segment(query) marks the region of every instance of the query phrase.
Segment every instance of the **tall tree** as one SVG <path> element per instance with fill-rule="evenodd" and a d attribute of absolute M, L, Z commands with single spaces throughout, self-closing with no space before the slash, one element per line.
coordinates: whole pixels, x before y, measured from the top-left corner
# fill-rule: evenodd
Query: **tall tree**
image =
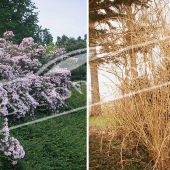
<path fill-rule="evenodd" d="M 58 47 L 61 46 L 62 41 L 61 43 L 61 37 L 57 36 L 57 39 L 56 44 Z"/>
<path fill-rule="evenodd" d="M 132 16 L 124 10 L 123 12 L 119 9 L 121 9 L 126 6 L 127 7 L 131 7 L 133 4 L 143 6 L 147 6 L 147 4 L 149 0 L 113 0 L 115 1 L 109 0 L 90 0 L 89 5 L 89 39 L 90 53 L 96 54 L 95 53 L 97 52 L 94 52 L 94 48 L 99 45 L 104 47 L 109 50 L 109 44 L 105 43 L 104 43 L 110 33 L 113 36 L 111 37 L 116 36 L 107 30 L 109 29 L 104 29 L 101 27 L 98 30 L 96 25 L 101 26 L 102 23 L 103 24 L 108 26 L 110 30 L 116 29 L 113 24 L 112 25 L 110 21 L 114 21 L 118 18 L 124 17 L 125 18 L 128 16 Z M 98 66 L 97 61 L 94 68 L 94 65 L 95 61 L 91 61 L 90 64 L 91 69 L 91 73 L 92 87 L 95 87 L 93 88 L 92 89 L 92 104 L 94 104 L 100 102 L 100 97 L 99 92 L 100 94 L 99 87 L 99 83 L 95 81 L 95 82 L 92 80 L 98 80 L 98 73 L 97 75 Z M 92 108 L 92 115 L 100 115 L 101 110 L 100 105 Z M 116 47 L 116 46 L 114 42 L 112 42 L 112 46 Z M 129 22 L 129 26 L 132 27 L 132 24 L 131 26 Z M 90 56 L 94 57 L 94 54 Z M 135 58 L 133 57 L 132 61 Z M 98 109 L 95 108 L 99 107 L 98 108 Z"/>
<path fill-rule="evenodd" d="M 53 38 L 50 32 L 49 33 L 49 29 L 45 28 L 46 29 L 42 29 L 41 26 L 38 32 L 38 41 L 37 42 L 43 45 L 47 45 L 51 43 L 53 40 Z"/>
<path fill-rule="evenodd" d="M 86 42 L 87 38 L 87 34 L 84 35 L 84 39 Z"/>
<path fill-rule="evenodd" d="M 80 35 L 77 39 L 77 41 L 81 41 L 81 37 Z"/>
<path fill-rule="evenodd" d="M 99 23 L 105 19 L 105 25 L 107 22 L 107 18 L 113 16 L 114 16 L 113 11 L 111 11 L 110 7 L 113 2 L 112 1 L 104 0 L 106 1 L 96 0 L 97 1 L 90 0 L 89 3 L 89 39 L 90 55 L 90 59 L 88 60 L 91 60 L 96 57 L 96 48 L 98 41 L 99 37 L 99 33 L 100 35 L 106 33 L 106 30 L 102 29 L 96 29 L 96 23 Z M 98 71 L 98 62 L 96 61 L 91 61 L 89 62 L 90 66 L 91 84 L 91 88 L 92 104 L 95 104 L 100 102 L 100 92 L 99 88 Z M 96 116 L 101 115 L 101 107 L 100 105 L 96 105 L 92 107 L 91 117 L 92 116 Z M 101 13 L 102 10 L 104 10 L 104 13 Z"/>
<path fill-rule="evenodd" d="M 36 34 L 38 19 L 38 13 L 33 11 L 38 8 L 36 8 L 34 3 L 29 0 L 1 0 L 0 3 L 0 33 L 1 37 L 2 35 L 5 31 L 13 31 L 15 35 L 14 40 L 15 43 L 20 43 L 24 37 L 30 37 L 36 38 Z"/>

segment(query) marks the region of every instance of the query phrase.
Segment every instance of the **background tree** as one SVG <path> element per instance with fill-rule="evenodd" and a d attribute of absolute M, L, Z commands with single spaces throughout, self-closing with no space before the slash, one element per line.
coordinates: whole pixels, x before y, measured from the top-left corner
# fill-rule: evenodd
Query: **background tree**
<path fill-rule="evenodd" d="M 60 48 L 64 48 L 66 49 L 66 53 L 67 52 L 73 51 L 79 49 L 86 48 L 86 41 L 85 39 L 81 39 L 81 36 L 77 36 L 79 37 L 76 39 L 72 37 L 70 37 L 70 38 L 65 35 L 64 35 L 61 37 L 57 36 L 57 40 L 55 44 L 56 45 L 58 45 L 56 46 Z M 87 36 L 86 34 L 85 36 Z"/>
<path fill-rule="evenodd" d="M 37 42 L 43 45 L 47 45 L 53 42 L 53 38 L 50 32 L 49 33 L 49 29 L 46 28 L 44 29 L 43 30 L 41 26 L 38 31 L 37 38 Z"/>
<path fill-rule="evenodd" d="M 84 35 L 84 39 L 86 42 L 87 38 L 87 34 Z"/>
<path fill-rule="evenodd" d="M 80 49 L 86 48 L 86 40 L 82 39 L 81 40 L 81 36 L 77 36 L 79 37 L 76 39 L 72 37 L 68 37 L 65 35 L 64 35 L 61 37 L 57 36 L 57 40 L 55 44 L 55 46 L 52 42 L 48 44 L 46 49 L 48 53 L 50 51 L 55 51 L 56 48 L 65 48 L 66 52 L 69 52 L 74 51 Z M 83 65 L 82 65 L 79 67 L 71 71 L 71 79 L 74 80 L 83 80 L 81 79 L 85 80 L 86 78 L 86 63 Z M 75 54 L 73 54 L 69 57 L 74 57 L 72 56 L 77 55 L 77 53 Z"/>
<path fill-rule="evenodd" d="M 48 29 L 42 29 L 42 27 L 38 25 L 38 12 L 34 12 L 37 8 L 34 3 L 30 0 L 1 0 L 0 3 L 0 36 L 2 37 L 4 32 L 9 30 L 14 32 L 15 36 L 15 37 L 12 38 L 13 42 L 18 44 L 21 43 L 22 39 L 26 37 L 33 37 L 35 42 L 36 42 L 43 45 L 45 44 L 49 44 L 53 39 Z"/>
<path fill-rule="evenodd" d="M 81 37 L 80 35 L 77 39 L 78 42 L 81 41 Z"/>
<path fill-rule="evenodd" d="M 36 32 L 38 20 L 38 13 L 33 11 L 36 9 L 37 9 L 34 4 L 31 0 L 1 0 L 0 3 L 0 33 L 1 37 L 3 33 L 4 32 L 8 30 L 12 30 L 14 32 L 15 36 L 13 39 L 15 43 L 20 43 L 24 37 L 30 37 L 36 38 Z"/>
<path fill-rule="evenodd" d="M 116 26 L 112 24 L 112 21 L 116 21 L 121 19 L 122 18 L 133 17 L 131 13 L 130 15 L 130 11 L 124 9 L 131 9 L 130 7 L 133 5 L 143 6 L 147 6 L 147 4 L 148 0 L 143 0 L 145 1 L 139 0 L 114 0 L 116 1 L 106 0 L 103 1 L 99 0 L 95 0 L 97 1 L 90 0 L 89 5 L 89 36 L 90 56 L 90 60 L 93 60 L 90 63 L 91 80 L 97 80 L 91 82 L 92 90 L 91 94 L 92 96 L 92 104 L 100 102 L 100 93 L 98 79 L 98 68 L 101 63 L 105 63 L 106 62 L 105 58 L 103 61 L 95 60 L 92 59 L 97 57 L 96 56 L 96 47 L 98 46 L 103 47 L 103 51 L 106 52 L 112 52 L 116 50 L 116 49 L 118 45 L 120 49 L 120 45 L 116 44 L 117 42 L 117 37 L 120 36 L 120 32 L 117 31 Z M 101 114 L 101 109 L 99 104 L 98 106 L 96 106 L 92 107 L 92 112 L 91 114 L 92 116 Z M 133 25 L 129 23 L 128 22 L 129 27 L 133 28 Z M 113 33 L 113 30 L 115 30 L 116 34 Z M 132 33 L 132 29 L 128 31 Z M 114 61 L 113 57 L 110 60 Z M 131 21 L 131 18 L 128 19 Z"/>

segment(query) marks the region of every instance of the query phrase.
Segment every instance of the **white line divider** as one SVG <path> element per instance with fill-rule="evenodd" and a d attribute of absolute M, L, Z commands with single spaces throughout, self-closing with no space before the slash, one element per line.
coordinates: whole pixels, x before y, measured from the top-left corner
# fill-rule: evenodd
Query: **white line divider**
<path fill-rule="evenodd" d="M 16 129 L 21 127 L 36 123 L 44 121 L 57 117 L 69 114 L 69 113 L 76 112 L 81 110 L 86 109 L 87 106 L 83 106 L 75 109 L 69 110 L 71 111 L 66 111 L 61 113 L 49 116 L 42 118 L 32 121 L 18 125 L 11 127 L 8 129 L 11 130 Z M 0 133 L 4 131 L 0 130 Z"/>
<path fill-rule="evenodd" d="M 152 90 L 163 87 L 164 86 L 170 85 L 170 82 L 166 82 L 168 83 L 165 83 L 158 85 L 143 89 L 135 92 L 131 92 L 127 94 L 117 97 L 113 99 L 109 99 L 106 101 L 100 102 L 93 104 L 89 105 L 88 107 L 91 107 L 107 103 L 109 102 L 118 100 L 124 98 L 133 96 L 137 94 Z M 86 107 L 88 106 L 83 106 L 75 109 L 71 109 L 73 110 L 68 111 L 53 115 L 43 118 L 38 119 L 30 122 L 25 123 L 15 126 L 9 128 L 9 130 L 17 129 L 18 128 L 32 124 L 40 122 L 51 119 L 57 117 L 65 115 L 70 113 L 79 111 L 88 108 Z M 0 134 L 2 131 L 1 129 Z"/>
<path fill-rule="evenodd" d="M 166 36 L 164 37 L 160 38 L 162 37 L 153 40 L 138 44 L 129 46 L 124 48 L 122 48 L 119 50 L 112 52 L 107 53 L 97 54 L 97 57 L 92 57 L 88 60 L 91 61 L 96 60 L 102 58 L 106 58 L 115 56 L 123 52 L 127 52 L 126 51 L 141 47 L 156 43 L 157 44 L 162 41 L 164 41 L 170 39 L 170 36 Z M 90 47 L 90 49 L 94 49 L 96 47 Z"/>
<path fill-rule="evenodd" d="M 106 54 L 103 54 L 99 57 L 92 58 L 90 61 L 93 60 L 105 57 L 116 55 L 123 52 L 127 51 L 127 50 L 136 48 L 148 45 L 154 43 L 158 43 L 158 42 L 166 40 L 170 38 L 170 36 L 169 36 L 154 40 L 153 41 L 149 41 L 145 43 L 143 43 L 136 45 L 130 46 L 120 50 Z M 143 89 L 135 92 L 131 92 L 127 94 L 111 99 L 109 99 L 106 101 L 100 102 L 93 104 L 89 105 L 89 107 L 90 107 L 103 104 L 106 103 L 128 97 L 135 95 L 139 93 L 145 92 L 151 90 L 165 86 L 170 85 L 170 82 L 166 82 L 168 83 L 165 83 L 158 85 Z M 14 126 L 9 128 L 9 130 L 17 129 L 17 128 L 25 126 L 36 123 L 40 122 L 53 118 L 68 114 L 74 112 L 82 110 L 86 108 L 88 106 L 83 106 L 81 107 L 57 114 L 43 118 L 38 119 L 30 122 L 24 123 L 23 124 Z M 42 72 L 45 68 L 51 64 L 51 62 L 50 62 L 38 72 L 38 74 Z M 0 134 L 2 131 L 3 130 L 0 130 Z M 84 50 L 85 49 L 81 50 L 84 51 Z M 18 80 L 21 81 L 23 80 Z"/>
<path fill-rule="evenodd" d="M 44 72 L 48 67 L 52 65 L 56 62 L 61 60 L 61 59 L 65 58 L 64 60 L 54 66 L 53 67 L 51 70 L 57 66 L 62 66 L 62 68 L 67 68 L 67 70 L 71 71 L 86 63 L 86 53 L 81 54 L 83 53 L 81 52 L 85 52 L 88 50 L 85 48 L 81 49 L 80 49 L 64 54 L 63 54 L 51 60 L 40 68 L 40 70 L 36 73 L 35 74 L 26 76 L 22 78 L 17 78 L 13 80 L 5 82 L 0 81 L 0 86 L 2 87 L 6 85 L 14 83 L 28 80 L 29 78 L 33 78 Z M 73 54 L 75 54 L 76 55 L 72 58 L 76 58 L 76 61 L 74 65 L 72 66 L 70 63 L 70 58 L 67 57 Z M 12 115 L 21 111 L 17 110 L 8 100 L 8 103 L 12 108 L 15 111 L 11 113 L 6 114 L 8 115 Z M 35 100 L 32 96 L 27 93 L 26 96 L 32 100 L 35 105 L 39 105 L 39 106 L 41 105 L 37 102 Z M 79 90 L 71 81 L 72 86 L 81 94 L 82 94 L 81 90 Z M 53 72 L 48 71 L 45 75 L 50 74 L 54 74 L 57 72 L 51 71 Z M 24 103 L 24 102 L 20 100 L 23 104 L 26 108 L 27 107 Z M 47 98 L 47 97 L 42 91 L 43 96 Z M 57 87 L 61 89 L 64 87 Z M 68 99 L 71 95 L 71 92 L 69 96 Z M 68 91 L 70 90 L 65 89 Z M 50 102 L 49 100 L 46 101 Z M 66 66 L 68 67 L 65 67 Z"/>

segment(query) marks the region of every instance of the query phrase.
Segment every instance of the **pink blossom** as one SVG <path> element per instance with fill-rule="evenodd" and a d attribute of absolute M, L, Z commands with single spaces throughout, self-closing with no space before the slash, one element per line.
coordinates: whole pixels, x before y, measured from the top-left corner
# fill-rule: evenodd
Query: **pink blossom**
<path fill-rule="evenodd" d="M 14 35 L 12 31 L 7 31 L 3 34 L 5 38 L 12 38 Z"/>
<path fill-rule="evenodd" d="M 62 107 L 66 105 L 65 99 L 69 96 L 68 90 L 72 84 L 70 80 L 70 71 L 65 68 L 55 67 L 49 71 L 50 70 L 45 70 L 47 74 L 41 75 L 36 75 L 37 71 L 42 67 L 41 61 L 40 63 L 39 58 L 46 57 L 56 57 L 65 53 L 65 48 L 53 50 L 47 54 L 46 49 L 41 45 L 34 43 L 34 39 L 32 37 L 28 37 L 24 38 L 20 45 L 15 44 L 11 41 L 0 38 L 0 57 L 1 61 L 0 66 L 0 102 L 1 100 L 0 107 L 1 117 L 6 115 L 11 114 L 11 110 L 14 110 L 15 115 L 18 119 L 27 115 L 34 115 L 34 112 L 38 105 L 39 104 L 46 105 L 46 108 L 51 110 L 57 113 Z M 3 131 L 0 135 L 0 150 L 10 159 L 12 164 L 15 165 L 18 159 L 24 158 L 25 152 L 23 148 L 20 144 L 18 140 L 13 137 L 10 137 L 10 134 L 8 126 L 8 119 L 4 117 L 3 126 Z M 8 39 L 14 36 L 13 31 L 8 31 L 4 33 L 4 37 Z M 64 57 L 61 57 L 61 60 L 64 60 Z"/>

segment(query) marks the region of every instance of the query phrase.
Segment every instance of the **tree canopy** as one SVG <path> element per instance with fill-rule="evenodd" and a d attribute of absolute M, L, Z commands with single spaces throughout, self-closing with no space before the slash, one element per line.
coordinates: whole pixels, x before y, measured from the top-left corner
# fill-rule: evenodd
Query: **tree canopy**
<path fill-rule="evenodd" d="M 57 39 L 56 44 L 58 48 L 65 48 L 67 52 L 79 49 L 86 48 L 86 39 L 87 35 L 85 33 L 84 38 L 85 39 L 81 39 L 81 36 L 80 36 L 76 39 L 72 37 L 70 37 L 70 38 L 65 35 L 64 35 L 61 37 L 57 36 Z"/>
<path fill-rule="evenodd" d="M 30 0 L 1 0 L 0 3 L 0 36 L 2 37 L 4 32 L 7 31 L 13 31 L 15 35 L 13 39 L 14 43 L 18 43 L 17 44 L 21 43 L 22 39 L 26 37 L 33 37 L 35 42 L 39 43 L 40 44 L 46 44 L 50 43 L 51 40 L 52 42 L 52 35 L 49 33 L 48 29 L 43 29 L 37 24 L 38 22 L 38 12 L 34 12 L 37 8 L 34 3 Z"/>
<path fill-rule="evenodd" d="M 100 25 L 102 23 L 109 26 L 110 28 L 114 28 L 110 21 L 116 20 L 117 17 L 125 17 L 127 16 L 126 13 L 121 13 L 123 6 L 130 6 L 133 4 L 141 6 L 148 7 L 148 3 L 150 0 L 110 0 L 94 0 L 96 1 L 90 0 L 89 3 L 89 41 L 94 44 L 96 43 L 96 39 L 100 36 L 104 37 L 107 36 L 107 30 L 105 29 L 96 29 L 96 26 L 93 25 L 97 23 Z"/>

